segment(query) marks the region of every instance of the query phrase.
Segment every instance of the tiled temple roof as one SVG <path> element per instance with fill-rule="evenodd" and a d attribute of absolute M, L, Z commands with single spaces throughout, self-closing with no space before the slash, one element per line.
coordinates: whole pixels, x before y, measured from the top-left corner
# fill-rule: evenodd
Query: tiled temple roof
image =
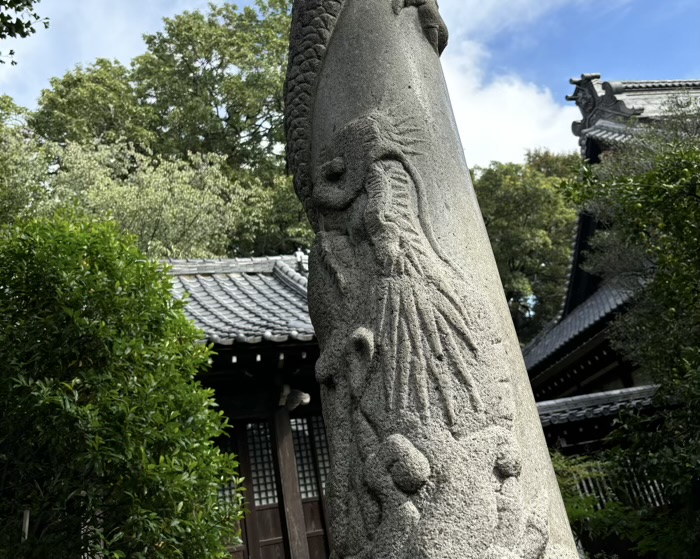
<path fill-rule="evenodd" d="M 555 357 L 560 350 L 567 348 L 571 342 L 580 342 L 591 336 L 596 327 L 609 320 L 631 297 L 630 291 L 612 284 L 604 284 L 592 295 L 561 320 L 539 335 L 522 350 L 527 370 L 531 371 L 546 360 Z"/>
<path fill-rule="evenodd" d="M 309 318 L 307 303 L 307 261 L 294 256 L 212 260 L 172 260 L 167 262 L 173 279 L 173 290 L 176 297 L 181 298 L 187 295 L 186 315 L 205 333 L 207 341 L 221 345 L 293 342 L 309 342 L 314 340 L 314 331 Z M 642 387 L 540 402 L 537 406 L 543 426 L 582 420 L 587 418 L 614 415 L 623 407 L 646 405 L 657 387 Z M 525 357 L 526 363 L 544 359 L 625 303 L 627 299 L 623 291 L 604 286 L 592 297 L 526 349 Z"/>
<path fill-rule="evenodd" d="M 607 145 L 624 142 L 630 137 L 629 127 L 623 124 L 612 121 L 601 119 L 592 126 L 582 131 L 586 138 L 597 140 Z"/>
<path fill-rule="evenodd" d="M 186 314 L 205 334 L 209 342 L 224 345 L 237 343 L 286 342 L 292 340 L 307 342 L 314 339 L 314 331 L 308 314 L 307 297 L 307 265 L 305 257 L 299 262 L 295 256 L 205 260 L 172 260 L 167 262 L 174 282 L 173 291 L 176 297 L 188 296 Z M 621 288 L 605 286 L 561 321 L 539 336 L 524 349 L 525 362 L 529 369 L 556 353 L 561 348 L 618 310 L 629 298 Z"/>
<path fill-rule="evenodd" d="M 310 321 L 307 304 L 306 258 L 291 256 L 212 260 L 172 260 L 166 263 L 173 268 L 169 272 L 173 277 L 173 291 L 176 297 L 188 296 L 185 313 L 205 334 L 207 341 L 221 345 L 231 345 L 235 343 L 254 344 L 264 342 L 310 341 L 314 339 L 314 331 Z"/>
<path fill-rule="evenodd" d="M 650 405 L 653 396 L 659 386 L 651 385 L 615 390 L 600 393 L 588 394 L 536 403 L 543 428 L 555 424 L 569 423 L 594 418 L 617 415 L 623 409 L 644 407 Z"/>

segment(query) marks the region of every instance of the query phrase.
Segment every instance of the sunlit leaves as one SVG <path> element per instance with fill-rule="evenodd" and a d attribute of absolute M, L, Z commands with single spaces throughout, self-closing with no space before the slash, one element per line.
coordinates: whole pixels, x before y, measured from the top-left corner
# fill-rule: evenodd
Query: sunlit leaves
<path fill-rule="evenodd" d="M 232 4 L 210 6 L 207 12 L 187 12 L 164 20 L 164 30 L 145 37 L 148 50 L 128 67 L 102 58 L 51 80 L 51 87 L 41 93 L 38 110 L 29 116 L 29 125 L 55 157 L 57 176 L 47 180 L 58 188 L 49 202 L 61 205 L 70 200 L 93 215 L 112 215 L 126 230 L 139 236 L 139 246 L 153 256 L 240 256 L 288 253 L 310 244 L 311 232 L 285 172 L 283 156 L 282 95 L 290 21 L 290 1 L 268 0 L 240 9 Z M 121 161 L 125 158 L 133 160 L 116 171 L 109 158 Z"/>
<path fill-rule="evenodd" d="M 49 24 L 48 19 L 42 19 L 34 9 L 34 7 L 40 0 L 0 0 L 0 41 L 9 38 L 24 38 L 36 32 L 36 28 L 39 23 L 46 29 Z M 5 63 L 5 58 L 0 52 L 0 65 Z M 8 54 L 10 58 L 14 55 L 14 51 L 10 50 Z M 15 60 L 11 60 L 12 65 L 16 64 Z"/>
<path fill-rule="evenodd" d="M 128 142 L 139 147 L 146 148 L 153 143 L 155 136 L 152 126 L 153 117 L 150 107 L 141 104 L 132 82 L 130 70 L 118 62 L 105 59 L 100 59 L 85 67 L 80 65 L 60 78 L 51 78 L 51 87 L 42 91 L 39 101 L 39 109 L 29 117 L 29 124 L 40 137 L 53 142 L 102 143 Z"/>
<path fill-rule="evenodd" d="M 576 212 L 565 201 L 559 187 L 563 178 L 576 171 L 577 155 L 558 155 L 543 151 L 529 152 L 527 165 L 495 163 L 486 168 L 476 168 L 474 184 L 514 323 L 521 341 L 525 342 L 534 335 L 550 320 L 554 318 L 561 305 L 566 285 L 566 276 L 571 256 L 571 242 Z"/>
<path fill-rule="evenodd" d="M 50 178 L 51 195 L 46 199 L 44 211 L 51 211 L 56 207 L 76 206 L 89 214 L 106 219 L 113 218 L 125 232 L 136 235 L 139 247 L 149 255 L 160 257 L 198 257 L 221 256 L 226 252 L 230 232 L 237 216 L 239 195 L 235 192 L 235 185 L 223 174 L 221 158 L 214 156 L 196 156 L 187 162 L 143 155 L 123 144 L 89 147 L 69 143 L 66 147 L 52 145 L 52 155 L 60 163 Z"/>

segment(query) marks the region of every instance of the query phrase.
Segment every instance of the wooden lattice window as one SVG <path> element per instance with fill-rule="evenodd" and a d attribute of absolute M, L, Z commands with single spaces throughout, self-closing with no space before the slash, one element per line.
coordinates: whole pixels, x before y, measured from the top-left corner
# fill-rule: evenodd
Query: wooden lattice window
<path fill-rule="evenodd" d="M 329 475 L 330 469 L 330 459 L 329 450 L 324 422 L 321 416 L 314 416 L 310 418 L 310 423 L 313 434 L 314 447 L 319 473 L 319 479 L 321 484 L 322 490 L 325 494 L 326 481 Z"/>
<path fill-rule="evenodd" d="M 313 460 L 312 446 L 309 425 L 309 420 L 305 418 L 292 418 L 291 422 L 292 436 L 294 444 L 296 461 L 297 472 L 301 497 L 303 499 L 318 497 L 318 485 Z"/>
<path fill-rule="evenodd" d="M 254 505 L 259 506 L 272 505 L 278 503 L 278 497 L 270 429 L 267 423 L 248 423 L 246 427 L 247 438 L 249 447 L 251 475 L 254 497 Z"/>

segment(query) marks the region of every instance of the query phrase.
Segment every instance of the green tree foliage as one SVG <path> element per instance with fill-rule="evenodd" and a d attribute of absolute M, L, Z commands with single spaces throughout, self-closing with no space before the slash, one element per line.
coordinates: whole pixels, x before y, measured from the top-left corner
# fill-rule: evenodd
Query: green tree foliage
<path fill-rule="evenodd" d="M 0 40 L 8 38 L 23 38 L 35 33 L 35 22 L 39 21 L 40 17 L 34 10 L 34 6 L 40 0 L 0 0 Z"/>
<path fill-rule="evenodd" d="M 6 127 L 0 138 L 0 223 L 9 223 L 27 216 L 50 215 L 58 209 L 76 207 L 85 214 L 98 218 L 116 220 L 123 232 L 135 235 L 140 249 L 153 258 L 220 257 L 227 255 L 274 254 L 285 248 L 307 244 L 310 235 L 288 177 L 282 175 L 268 178 L 276 184 L 268 189 L 253 172 L 243 171 L 233 174 L 222 156 L 193 154 L 188 161 L 142 153 L 122 143 L 90 146 L 72 143 L 61 145 L 52 142 L 41 143 L 18 127 Z"/>
<path fill-rule="evenodd" d="M 37 111 L 28 117 L 29 125 L 47 145 L 68 146 L 64 155 L 53 149 L 63 174 L 64 193 L 72 190 L 88 193 L 72 199 L 94 214 L 111 213 L 125 228 L 141 237 L 140 246 L 151 255 L 187 256 L 218 255 L 238 256 L 288 253 L 311 242 L 312 234 L 283 167 L 282 92 L 290 18 L 288 0 L 259 0 L 254 8 L 239 9 L 231 4 L 210 7 L 208 13 L 188 12 L 166 20 L 164 30 L 145 37 L 148 51 L 134 60 L 130 68 L 102 59 L 51 81 L 51 88 L 43 91 Z M 91 177 L 101 179 L 93 189 L 80 176 L 74 185 L 66 185 L 76 166 L 91 167 Z M 128 158 L 115 154 L 116 161 L 135 160 L 129 165 L 122 165 L 115 175 L 115 165 L 109 165 L 110 155 L 123 150 L 130 145 Z M 205 192 L 199 212 L 193 205 L 196 192 Z M 174 182 L 168 186 L 168 173 L 176 169 Z M 145 188 L 142 196 L 135 195 L 142 184 Z M 158 223 L 146 223 L 149 215 Z M 77 156 L 85 161 L 76 165 Z"/>
<path fill-rule="evenodd" d="M 563 179 L 572 175 L 579 164 L 577 155 L 559 155 L 544 151 L 528 152 L 526 164 L 502 163 L 493 162 L 488 168 L 474 168 L 474 185 L 496 260 L 513 320 L 521 342 L 526 342 L 548 322 L 554 318 L 560 308 L 566 285 L 566 276 L 570 260 L 571 242 L 576 212 L 565 200 L 559 187 Z"/>
<path fill-rule="evenodd" d="M 33 138 L 30 131 L 25 128 L 26 111 L 15 105 L 9 97 L 0 95 L 0 224 L 9 222 L 32 212 L 35 208 L 36 201 L 42 196 L 42 184 L 48 169 L 43 163 L 42 148 Z"/>
<path fill-rule="evenodd" d="M 79 65 L 60 78 L 50 79 L 51 89 L 43 90 L 39 102 L 39 109 L 29 117 L 29 124 L 43 139 L 57 143 L 74 142 L 86 144 L 126 142 L 145 148 L 151 146 L 155 137 L 150 107 L 141 102 L 131 81 L 131 71 L 118 62 L 99 58 L 95 63 L 84 67 Z"/>
<path fill-rule="evenodd" d="M 229 503 L 219 499 L 219 487 L 225 483 L 237 484 L 235 457 L 220 452 L 211 440 L 221 435 L 227 423 L 215 409 L 211 391 L 203 389 L 194 378 L 209 359 L 209 348 L 197 342 L 202 336 L 183 315 L 184 302 L 172 300 L 168 275 L 145 256 L 111 224 L 56 217 L 33 220 L 0 230 L 0 400 L 0 553 L 2 557 L 72 558 L 78 557 L 141 558 L 229 557 L 223 543 L 234 541 L 241 512 L 240 493 Z M 27 538 L 23 541 L 22 521 L 26 510 L 29 517 Z"/>
<path fill-rule="evenodd" d="M 621 464 L 630 464 L 639 475 L 661 482 L 667 503 L 663 506 L 642 508 L 638 513 L 631 528 L 640 552 L 670 559 L 694 558 L 700 545 L 700 282 L 700 126 L 700 106 L 680 98 L 669 110 L 669 116 L 654 127 L 641 128 L 632 141 L 607 155 L 602 164 L 590 169 L 582 182 L 573 184 L 571 190 L 575 200 L 595 212 L 608 227 L 598 240 L 598 254 L 593 257 L 593 269 L 635 286 L 638 293 L 630 310 L 613 325 L 612 336 L 616 348 L 628 359 L 639 366 L 640 373 L 662 385 L 656 397 L 656 413 L 629 415 L 618 432 L 619 451 L 615 456 Z M 621 264 L 615 256 L 623 253 L 636 255 L 634 259 L 623 259 Z"/>
<path fill-rule="evenodd" d="M 526 152 L 526 165 L 532 169 L 542 174 L 547 177 L 560 179 L 578 176 L 581 164 L 580 156 L 577 152 L 565 153 L 555 153 L 545 149 L 534 149 Z"/>
<path fill-rule="evenodd" d="M 58 208 L 75 206 L 96 217 L 116 219 L 124 232 L 136 235 L 139 248 L 151 257 L 219 257 L 229 254 L 264 254 L 277 251 L 281 242 L 290 245 L 306 234 L 307 229 L 299 224 L 300 210 L 288 178 L 283 176 L 266 179 L 282 183 L 266 189 L 259 178 L 250 172 L 240 172 L 233 176 L 222 156 L 193 154 L 187 162 L 177 159 L 142 154 L 122 144 L 91 147 L 71 143 L 64 147 L 52 144 L 43 147 L 50 160 L 60 160 L 60 164 L 46 178 L 50 193 L 39 207 L 42 213 L 51 212 Z"/>
<path fill-rule="evenodd" d="M 80 66 L 61 77 L 51 80 L 51 88 L 42 92 L 38 109 L 29 122 L 42 138 L 56 142 L 72 141 L 81 143 L 125 141 L 163 156 L 187 157 L 191 154 L 217 154 L 226 157 L 232 169 L 246 168 L 257 171 L 280 172 L 283 165 L 282 93 L 290 21 L 288 0 L 258 0 L 255 7 L 237 8 L 234 4 L 211 5 L 207 13 L 189 12 L 164 20 L 164 30 L 144 37 L 148 51 L 134 60 L 130 68 L 103 58 L 84 68 Z"/>
<path fill-rule="evenodd" d="M 238 204 L 246 193 L 244 188 L 223 174 L 221 157 L 213 156 L 197 156 L 188 162 L 176 161 L 144 155 L 123 144 L 87 146 L 73 143 L 62 144 L 38 142 L 29 130 L 21 126 L 0 124 L 0 224 L 9 224 L 27 217 L 52 215 L 56 210 L 77 207 L 82 213 L 98 218 L 116 220 L 124 232 L 136 235 L 139 248 L 151 257 L 203 257 L 220 256 L 226 253 L 230 232 L 245 228 L 251 218 Z"/>
<path fill-rule="evenodd" d="M 247 7 L 240 10 L 234 5 L 210 6 L 208 13 L 188 12 L 165 21 L 165 31 L 146 36 L 147 52 L 134 60 L 133 79 L 141 100 L 149 104 L 156 114 L 157 145 L 153 146 L 155 151 L 165 154 L 185 156 L 189 153 L 216 153 L 226 156 L 232 168 L 278 169 L 282 163 L 280 147 L 284 141 L 282 122 L 283 103 L 282 96 L 290 22 L 288 0 L 257 0 L 255 8 Z"/>
<path fill-rule="evenodd" d="M 264 255 L 289 254 L 297 248 L 310 246 L 313 239 L 313 233 L 309 225 L 304 212 L 294 192 L 291 178 L 283 173 L 267 177 L 261 177 L 253 171 L 242 171 L 236 175 L 239 185 L 240 201 L 237 206 L 240 218 L 234 225 L 230 238 L 228 254 L 237 255 Z"/>
<path fill-rule="evenodd" d="M 41 22 L 46 29 L 49 24 L 47 19 L 41 19 L 34 9 L 39 0 L 0 0 L 0 41 L 10 38 L 24 38 L 36 32 L 36 26 L 37 22 Z M 0 64 L 6 63 L 0 53 Z M 14 54 L 12 50 L 8 53 L 11 58 Z M 11 64 L 15 64 L 14 59 Z"/>
<path fill-rule="evenodd" d="M 580 538 L 587 526 L 590 518 L 596 514 L 596 498 L 592 496 L 583 496 L 580 490 L 580 484 L 582 480 L 595 479 L 601 477 L 600 470 L 600 464 L 594 460 L 585 456 L 565 456 L 558 452 L 554 452 L 551 456 L 552 462 L 570 523 L 576 536 Z"/>
<path fill-rule="evenodd" d="M 90 147 L 72 143 L 64 147 L 53 144 L 45 148 L 51 160 L 61 161 L 47 178 L 50 194 L 46 196 L 39 207 L 41 213 L 51 213 L 58 208 L 76 206 L 86 213 L 98 218 L 116 220 L 124 232 L 136 235 L 139 248 L 148 255 L 154 257 L 211 257 L 225 254 L 230 233 L 243 218 L 240 206 L 241 192 L 238 183 L 230 181 L 223 173 L 221 157 L 213 156 L 196 156 L 187 162 L 143 155 L 122 144 Z"/>
<path fill-rule="evenodd" d="M 616 558 L 618 553 L 623 557 L 628 557 L 636 537 L 637 511 L 624 502 L 629 482 L 630 470 L 626 467 L 621 470 L 617 464 L 605 460 L 604 453 L 596 456 L 567 456 L 555 451 L 551 457 L 571 527 L 577 541 L 592 559 Z"/>

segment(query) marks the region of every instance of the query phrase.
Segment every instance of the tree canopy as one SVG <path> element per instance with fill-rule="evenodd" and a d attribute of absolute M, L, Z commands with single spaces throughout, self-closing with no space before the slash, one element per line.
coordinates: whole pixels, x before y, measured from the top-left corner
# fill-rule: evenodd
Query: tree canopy
<path fill-rule="evenodd" d="M 26 111 L 17 106 L 8 96 L 0 96 L 0 224 L 7 223 L 30 214 L 36 210 L 37 202 L 43 195 L 42 183 L 49 169 L 44 163 L 41 146 L 33 137 L 31 133 L 25 126 Z"/>
<path fill-rule="evenodd" d="M 525 164 L 503 163 L 493 162 L 488 168 L 474 168 L 474 185 L 490 239 L 513 320 L 521 342 L 526 342 L 558 314 L 566 288 L 566 278 L 571 256 L 571 242 L 576 214 L 572 206 L 565 201 L 560 185 L 564 178 L 571 177 L 580 164 L 576 154 L 560 155 L 545 151 L 528 152 Z"/>
<path fill-rule="evenodd" d="M 30 124 L 42 138 L 56 142 L 71 141 L 81 143 L 124 141 L 162 156 L 175 156 L 186 159 L 191 154 L 216 154 L 224 156 L 232 169 L 247 168 L 261 176 L 262 171 L 279 174 L 283 171 L 282 89 L 285 69 L 290 20 L 288 0 L 258 0 L 254 7 L 239 9 L 233 4 L 211 5 L 207 12 L 185 12 L 172 18 L 164 18 L 164 30 L 145 36 L 147 51 L 133 60 L 130 69 L 117 62 L 101 59 L 85 67 L 79 66 L 62 77 L 51 79 L 51 88 L 42 92 L 37 111 L 30 119 Z"/>
<path fill-rule="evenodd" d="M 141 154 L 122 144 L 89 146 L 72 143 L 64 147 L 53 144 L 44 148 L 51 160 L 61 160 L 47 179 L 50 191 L 42 205 L 42 213 L 50 213 L 58 208 L 74 206 L 95 217 L 115 220 L 125 232 L 135 235 L 140 249 L 150 256 L 163 257 L 208 257 L 226 254 L 229 233 L 242 219 L 240 185 L 227 178 L 223 171 L 221 158 L 214 156 L 193 156 L 189 162 Z"/>
<path fill-rule="evenodd" d="M 194 378 L 209 360 L 209 348 L 198 342 L 202 335 L 183 314 L 184 302 L 172 299 L 170 279 L 157 263 L 149 262 L 127 237 L 121 236 L 113 223 L 101 223 L 72 216 L 35 219 L 0 229 L 0 359 L 4 365 L 0 377 L 0 519 L 0 554 L 4 557 L 50 557 L 58 559 L 87 556 L 144 558 L 229 557 L 224 545 L 235 540 L 241 505 L 234 457 L 220 452 L 212 440 L 226 429 L 226 422 L 215 408 L 212 391 L 203 389 Z M 218 490 L 227 483 L 234 487 L 232 501 L 221 501 Z"/>
<path fill-rule="evenodd" d="M 42 204 L 13 194 L 14 209 L 5 209 L 5 215 L 13 215 L 19 203 L 23 212 L 76 204 L 91 215 L 112 216 L 125 231 L 139 236 L 139 247 L 152 257 L 244 256 L 289 253 L 310 243 L 311 232 L 285 171 L 282 144 L 282 88 L 290 17 L 288 0 L 259 0 L 254 7 L 239 9 L 233 5 L 211 6 L 206 13 L 188 12 L 164 20 L 164 30 L 146 37 L 147 51 L 128 66 L 102 58 L 51 80 L 51 87 L 42 92 L 37 111 L 27 114 L 24 140 L 11 146 L 15 158 L 34 172 L 43 165 L 47 171 L 31 192 L 43 200 Z"/>
<path fill-rule="evenodd" d="M 73 142 L 82 144 L 128 142 L 136 146 L 147 148 L 153 144 L 154 134 L 150 107 L 140 102 L 131 80 L 131 71 L 119 62 L 98 58 L 94 63 L 84 67 L 80 65 L 60 78 L 55 77 L 50 80 L 51 89 L 43 90 L 39 102 L 38 110 L 29 116 L 29 125 L 42 139 L 58 143 Z"/>
<path fill-rule="evenodd" d="M 40 143 L 31 134 L 25 135 L 21 129 L 10 127 L 1 132 L 0 141 L 0 223 L 10 223 L 23 217 L 49 215 L 59 209 L 78 207 L 82 213 L 98 218 L 116 220 L 123 232 L 135 235 L 139 248 L 153 258 L 202 258 L 235 255 L 280 253 L 281 247 L 303 244 L 311 233 L 301 220 L 301 211 L 286 176 L 271 177 L 266 181 L 276 181 L 273 187 L 266 187 L 261 179 L 250 172 L 241 171 L 234 175 L 222 157 L 215 155 L 194 155 L 188 160 L 144 154 L 125 144 L 95 145 Z"/>
<path fill-rule="evenodd" d="M 165 30 L 145 37 L 147 52 L 134 60 L 132 77 L 140 99 L 151 108 L 155 116 L 156 144 L 154 150 L 163 154 L 185 156 L 189 153 L 217 153 L 225 156 L 233 169 L 245 166 L 254 170 L 277 169 L 283 164 L 282 91 L 286 62 L 290 21 L 288 0 L 257 0 L 254 8 L 248 7 L 238 10 L 234 4 L 212 5 L 207 13 L 187 12 L 170 19 L 165 18 Z"/>

